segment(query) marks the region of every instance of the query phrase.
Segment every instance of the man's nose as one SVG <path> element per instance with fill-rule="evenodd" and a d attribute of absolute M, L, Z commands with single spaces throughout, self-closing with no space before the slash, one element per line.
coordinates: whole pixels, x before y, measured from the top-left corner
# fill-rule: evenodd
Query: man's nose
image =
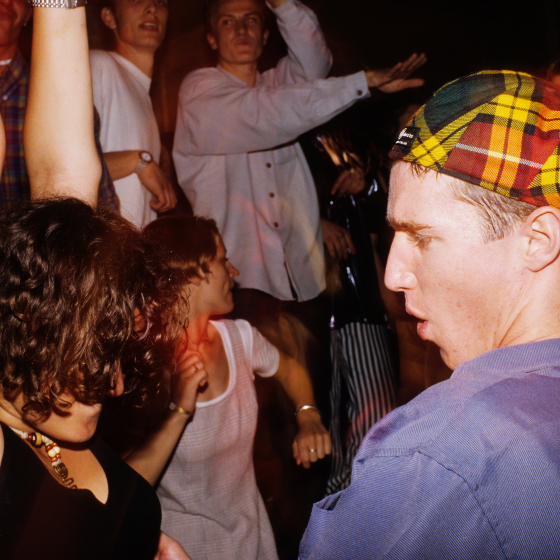
<path fill-rule="evenodd" d="M 391 246 L 386 266 L 384 279 L 386 287 L 394 292 L 405 291 L 415 287 L 416 283 L 416 278 L 410 266 L 410 260 L 401 246 L 395 237 Z"/>
<path fill-rule="evenodd" d="M 236 22 L 236 34 L 245 34 L 247 31 L 247 26 L 244 20 L 240 20 Z"/>

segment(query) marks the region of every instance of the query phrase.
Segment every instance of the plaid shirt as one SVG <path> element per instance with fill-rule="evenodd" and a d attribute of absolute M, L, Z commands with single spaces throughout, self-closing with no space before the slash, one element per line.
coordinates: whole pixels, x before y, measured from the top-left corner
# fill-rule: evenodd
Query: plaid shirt
<path fill-rule="evenodd" d="M 28 176 L 24 158 L 23 145 L 23 128 L 29 85 L 29 67 L 19 51 L 0 75 L 0 113 L 4 125 L 6 137 L 6 150 L 4 163 L 0 179 L 0 208 L 8 208 L 18 201 L 30 198 L 30 190 Z M 102 177 L 100 182 L 98 203 L 99 207 L 118 212 L 121 207 L 103 157 L 99 139 L 100 120 L 96 110 L 95 115 L 95 134 L 96 146 L 102 162 Z"/>

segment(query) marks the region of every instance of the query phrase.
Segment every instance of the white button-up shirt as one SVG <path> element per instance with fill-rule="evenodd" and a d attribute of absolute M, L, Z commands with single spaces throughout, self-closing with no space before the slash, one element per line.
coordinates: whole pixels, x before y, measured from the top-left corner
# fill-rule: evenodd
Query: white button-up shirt
<path fill-rule="evenodd" d="M 179 181 L 196 214 L 215 219 L 232 263 L 241 271 L 237 281 L 241 287 L 258 289 L 283 300 L 297 299 L 303 301 L 316 297 L 325 288 L 324 255 L 316 191 L 304 154 L 295 139 L 301 134 L 327 121 L 369 93 L 364 72 L 345 77 L 325 79 L 331 65 L 331 58 L 314 12 L 295 0 L 290 0 L 274 11 L 289 52 L 274 68 L 258 75 L 256 86 L 252 87 L 220 67 L 200 69 L 189 74 L 181 85 L 173 155 Z"/>

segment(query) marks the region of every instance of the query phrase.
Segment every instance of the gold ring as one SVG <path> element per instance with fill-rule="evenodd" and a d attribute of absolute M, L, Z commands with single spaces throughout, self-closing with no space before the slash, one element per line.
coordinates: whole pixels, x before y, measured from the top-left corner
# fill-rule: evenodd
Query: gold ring
<path fill-rule="evenodd" d="M 312 452 L 316 452 L 316 450 L 311 448 L 310 450 L 309 448 L 309 452 L 314 453 Z"/>

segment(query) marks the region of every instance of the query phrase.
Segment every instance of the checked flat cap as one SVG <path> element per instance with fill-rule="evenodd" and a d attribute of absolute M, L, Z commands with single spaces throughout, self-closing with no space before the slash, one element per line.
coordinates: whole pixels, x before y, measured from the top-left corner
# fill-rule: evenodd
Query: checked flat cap
<path fill-rule="evenodd" d="M 526 74 L 507 71 L 485 71 L 460 78 L 443 86 L 413 117 L 389 153 L 391 158 L 421 165 L 512 198 L 537 206 L 552 206 L 560 208 L 560 90 L 547 81 Z"/>

